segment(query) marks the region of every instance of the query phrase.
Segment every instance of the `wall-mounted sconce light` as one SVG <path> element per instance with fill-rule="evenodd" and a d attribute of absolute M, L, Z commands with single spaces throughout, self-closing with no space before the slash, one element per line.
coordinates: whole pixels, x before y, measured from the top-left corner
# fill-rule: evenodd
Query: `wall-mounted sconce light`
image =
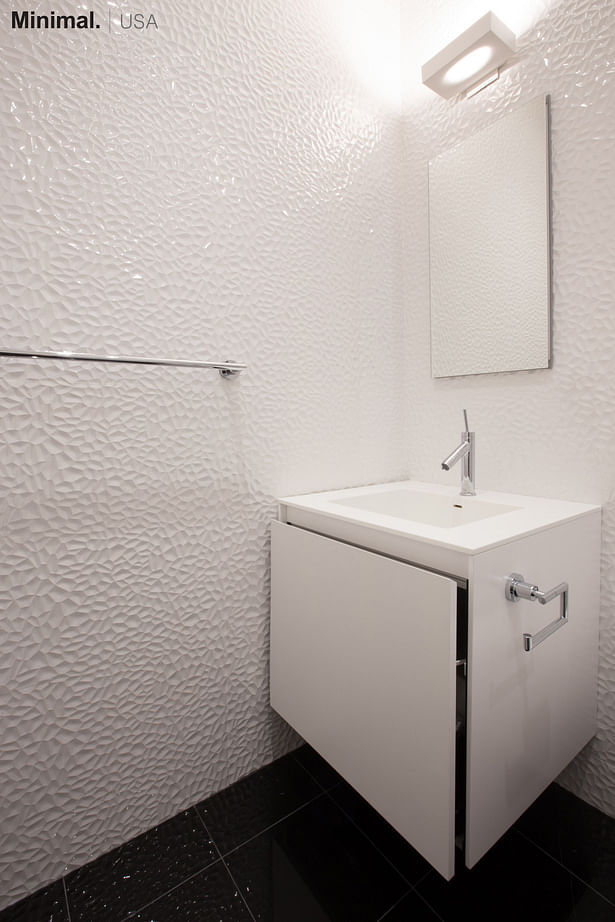
<path fill-rule="evenodd" d="M 472 95 L 491 83 L 498 78 L 500 67 L 515 50 L 515 35 L 490 11 L 422 66 L 422 82 L 427 86 L 446 99 L 465 91 L 467 95 Z"/>

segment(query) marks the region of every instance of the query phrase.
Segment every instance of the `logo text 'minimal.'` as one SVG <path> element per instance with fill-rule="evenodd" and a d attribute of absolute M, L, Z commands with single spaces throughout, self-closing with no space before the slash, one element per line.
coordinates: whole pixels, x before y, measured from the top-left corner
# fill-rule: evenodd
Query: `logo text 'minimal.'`
<path fill-rule="evenodd" d="M 52 10 L 48 14 L 38 15 L 28 9 L 20 12 L 12 10 L 12 29 L 88 29 L 101 28 L 95 21 L 94 11 L 90 11 L 87 15 L 67 15 L 59 14 Z"/>

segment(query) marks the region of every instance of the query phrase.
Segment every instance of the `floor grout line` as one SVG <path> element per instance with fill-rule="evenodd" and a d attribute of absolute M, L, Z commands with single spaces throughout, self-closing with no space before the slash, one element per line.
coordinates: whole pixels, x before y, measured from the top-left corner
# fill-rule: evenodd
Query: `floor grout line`
<path fill-rule="evenodd" d="M 294 750 L 291 754 L 294 760 L 313 781 L 320 787 L 323 792 L 327 792 L 330 788 L 326 788 L 322 783 L 301 761 L 299 757 L 297 757 L 295 753 L 299 750 Z"/>
<path fill-rule="evenodd" d="M 414 888 L 410 888 L 397 900 L 381 915 L 377 918 L 376 922 L 385 922 L 386 918 L 410 893 L 412 893 Z"/>
<path fill-rule="evenodd" d="M 434 920 L 439 920 L 439 922 L 446 922 L 443 918 L 422 895 L 418 890 L 418 885 L 432 872 L 428 871 L 420 878 L 418 883 L 403 894 L 376 922 L 386 922 L 386 919 L 401 902 L 412 893 L 433 913 Z"/>
<path fill-rule="evenodd" d="M 440 915 L 432 905 L 428 901 L 419 891 L 417 886 L 417 888 L 415 888 L 415 892 L 418 898 L 427 906 L 437 919 L 441 922 L 445 922 L 444 917 Z M 425 877 L 421 878 L 421 882 L 428 875 L 426 873 Z"/>
<path fill-rule="evenodd" d="M 290 753 L 294 761 L 307 773 L 310 778 L 324 790 L 324 788 L 322 784 L 306 766 L 302 762 L 296 754 L 298 750 L 294 750 Z"/>
<path fill-rule="evenodd" d="M 141 912 L 168 895 L 199 875 L 209 868 L 213 867 L 221 858 L 217 858 L 209 864 L 201 868 L 163 893 L 157 896 L 143 905 L 135 909 L 130 911 L 128 915 L 122 917 L 120 922 L 125 922 L 132 919 Z"/>
<path fill-rule="evenodd" d="M 229 877 L 242 900 L 251 919 L 256 922 L 255 916 L 253 914 L 242 890 L 237 883 L 228 865 L 222 857 L 221 859 L 223 864 L 226 870 Z"/>
<path fill-rule="evenodd" d="M 245 845 L 251 842 L 264 833 L 272 829 L 307 806 L 313 803 L 317 800 L 327 795 L 327 791 L 322 791 L 298 807 L 286 814 L 278 820 L 261 830 L 227 851 L 220 854 L 223 859 L 232 854 Z"/>
<path fill-rule="evenodd" d="M 71 918 L 70 907 L 68 897 L 66 882 L 66 876 L 62 877 L 62 882 L 64 894 L 68 922 L 72 922 Z"/>
<path fill-rule="evenodd" d="M 220 859 L 219 852 L 213 840 L 211 840 L 216 852 L 219 857 L 214 859 L 197 870 L 161 894 L 157 895 L 154 899 L 133 910 L 127 915 L 121 918 L 120 922 L 127 922 L 127 920 L 133 919 L 136 915 L 185 884 L 216 864 Z M 198 819 L 204 827 L 205 825 L 197 809 L 193 806 L 188 808 L 186 812 L 193 810 L 196 814 Z M 212 839 L 206 827 L 205 831 L 209 839 Z"/>
<path fill-rule="evenodd" d="M 353 824 L 378 852 L 400 876 L 410 888 L 394 905 L 387 910 L 387 914 L 409 893 L 416 889 L 421 882 L 429 875 L 430 869 L 426 870 L 413 885 L 408 879 L 377 845 L 354 819 L 335 799 L 330 793 L 342 784 L 344 779 L 341 779 L 326 789 L 318 780 L 300 761 L 293 750 L 293 756 L 316 783 L 320 785 L 329 798 L 334 804 Z M 439 919 L 440 917 L 426 901 L 418 894 L 417 894 L 422 900 L 435 914 Z"/>
<path fill-rule="evenodd" d="M 242 900 L 249 915 L 253 922 L 257 922 L 253 914 L 242 890 L 237 883 L 228 865 L 220 851 L 203 818 L 197 809 L 197 813 L 205 831 L 209 839 L 212 843 L 216 851 L 220 855 L 220 859 L 226 870 L 229 877 Z"/>
<path fill-rule="evenodd" d="M 536 842 L 529 836 L 516 827 L 513 827 L 515 832 L 556 863 L 570 875 L 590 889 L 608 903 L 612 906 L 615 906 L 615 902 L 608 897 L 594 886 L 570 868 L 561 860 L 557 858 Z"/>
<path fill-rule="evenodd" d="M 331 784 L 327 785 L 323 784 L 301 761 L 299 757 L 294 754 L 299 750 L 295 750 L 291 754 L 304 770 L 321 788 L 326 793 L 328 793 L 336 788 L 345 782 L 345 780 L 338 772 L 338 779 Z M 330 764 L 325 762 L 328 766 Z M 331 767 L 333 771 L 336 771 Z"/>
<path fill-rule="evenodd" d="M 433 873 L 433 868 L 430 868 L 426 870 L 422 876 L 415 882 L 414 888 L 417 889 L 426 879 L 429 876 Z"/>
<path fill-rule="evenodd" d="M 364 837 L 399 875 L 406 884 L 413 890 L 417 885 L 411 882 L 376 844 L 370 837 L 346 810 L 327 792 L 327 795 L 336 808 L 341 811 L 344 815 L 361 833 Z M 425 874 L 420 880 L 424 879 Z"/>

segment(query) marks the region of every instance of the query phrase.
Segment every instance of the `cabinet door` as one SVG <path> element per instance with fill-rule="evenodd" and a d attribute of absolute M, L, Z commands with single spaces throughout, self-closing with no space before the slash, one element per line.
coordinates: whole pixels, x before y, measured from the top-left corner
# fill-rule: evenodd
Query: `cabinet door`
<path fill-rule="evenodd" d="M 468 673 L 466 863 L 471 868 L 586 744 L 595 732 L 599 593 L 600 515 L 596 513 L 477 555 L 470 578 Z M 530 652 L 524 652 L 522 634 L 536 634 L 560 616 L 560 597 L 543 606 L 536 601 L 509 602 L 505 597 L 506 577 L 517 572 L 546 592 L 562 582 L 569 582 L 568 621 Z"/>
<path fill-rule="evenodd" d="M 448 880 L 454 874 L 456 583 L 451 579 L 286 524 L 272 523 L 271 705 Z"/>

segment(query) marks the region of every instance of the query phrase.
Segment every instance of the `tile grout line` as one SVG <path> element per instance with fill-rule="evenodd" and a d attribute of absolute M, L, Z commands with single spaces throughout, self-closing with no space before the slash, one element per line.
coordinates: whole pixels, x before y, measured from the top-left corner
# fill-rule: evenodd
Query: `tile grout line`
<path fill-rule="evenodd" d="M 400 870 L 376 844 L 354 819 L 335 799 L 328 791 L 326 795 L 338 810 L 342 812 L 345 817 L 350 821 L 385 860 L 399 875 L 404 882 L 412 889 L 416 889 L 416 884 L 412 884 Z M 423 880 L 426 875 L 429 871 L 419 879 Z"/>
<path fill-rule="evenodd" d="M 241 898 L 248 913 L 253 922 L 257 922 L 252 912 L 243 893 L 243 891 L 239 886 L 219 849 L 215 840 L 211 834 L 204 820 L 199 811 L 195 809 L 208 837 L 211 841 L 216 851 L 219 855 L 223 865 L 237 892 Z"/>
<path fill-rule="evenodd" d="M 384 854 L 353 818 L 341 806 L 330 793 L 343 782 L 344 778 L 327 788 L 325 788 L 311 772 L 302 763 L 293 750 L 293 757 L 316 783 L 320 785 L 324 792 L 338 809 L 345 815 L 378 852 L 400 876 L 407 884 L 409 889 L 397 902 L 387 910 L 384 916 L 381 916 L 377 922 L 381 922 L 403 898 L 414 891 L 421 900 L 434 914 L 438 919 L 442 919 L 420 894 L 417 889 L 420 883 L 431 873 L 430 869 L 426 870 L 413 885 L 393 862 Z"/>
<path fill-rule="evenodd" d="M 413 888 L 410 888 L 383 913 L 383 914 L 379 916 L 376 922 L 385 922 L 387 916 L 406 898 L 409 894 L 413 892 Z"/>
<path fill-rule="evenodd" d="M 418 891 L 418 887 L 425 881 L 427 877 L 431 875 L 434 871 L 434 869 L 430 867 L 429 869 L 424 872 L 414 885 L 414 889 Z"/>
<path fill-rule="evenodd" d="M 379 853 L 396 871 L 408 885 L 411 889 L 415 889 L 418 883 L 430 872 L 426 871 L 416 884 L 412 884 L 390 859 L 384 854 L 367 834 L 350 815 L 338 803 L 330 793 L 342 783 L 344 778 L 329 787 L 325 788 L 300 761 L 295 755 L 295 750 L 292 754 L 295 759 L 313 780 L 320 785 L 324 792 L 334 804 L 355 826 L 361 833 Z"/>
<path fill-rule="evenodd" d="M 327 790 L 324 786 L 315 776 L 301 761 L 295 754 L 296 750 L 291 753 L 292 757 L 294 760 L 302 769 L 321 789 L 324 793 Z"/>
<path fill-rule="evenodd" d="M 416 885 L 412 887 L 397 900 L 376 922 L 386 922 L 386 919 L 395 908 L 408 896 L 413 893 L 417 896 L 417 897 L 433 914 L 435 920 L 439 920 L 439 922 L 446 922 L 427 901 L 418 890 L 418 886 L 432 871 L 427 871 L 420 879 Z"/>
<path fill-rule="evenodd" d="M 444 917 L 439 914 L 435 909 L 420 892 L 416 887 L 415 892 L 417 896 L 422 902 L 426 906 L 429 908 L 429 909 L 440 922 L 445 922 Z M 427 875 L 420 879 L 424 880 Z"/>
<path fill-rule="evenodd" d="M 324 785 L 300 760 L 295 754 L 295 750 L 291 754 L 295 760 L 314 782 L 321 788 L 324 793 L 328 793 L 344 782 L 343 778 L 339 775 L 339 780 L 328 786 Z"/>
<path fill-rule="evenodd" d="M 68 922 L 72 922 L 71 918 L 70 907 L 68 897 L 66 882 L 66 876 L 62 876 L 62 882 L 65 901 L 67 913 Z"/>
<path fill-rule="evenodd" d="M 237 883 L 228 865 L 222 856 L 221 860 L 226 870 L 228 875 L 232 882 L 237 892 L 241 898 L 250 918 L 255 922 L 257 922 L 246 899 L 242 890 Z"/>
<path fill-rule="evenodd" d="M 572 870 L 566 865 L 537 843 L 530 837 L 516 827 L 513 827 L 516 833 L 522 837 L 556 863 L 569 874 L 594 892 L 612 906 L 615 906 L 615 903 L 608 897 L 594 886 L 585 880 Z"/>
<path fill-rule="evenodd" d="M 198 870 L 177 884 L 140 907 L 130 911 L 128 915 L 122 917 L 118 922 L 125 922 L 134 918 L 140 913 L 157 902 L 193 879 L 209 868 L 213 867 L 221 859 L 217 858 L 209 864 Z"/>
<path fill-rule="evenodd" d="M 220 859 L 218 856 L 176 884 L 146 903 L 130 911 L 128 915 L 122 917 L 118 922 L 127 922 L 127 920 L 133 919 L 136 915 L 185 884 L 209 868 L 213 867 Z M 200 815 L 194 806 L 187 808 L 187 812 L 193 809 L 203 826 Z M 215 850 L 219 854 L 219 852 L 212 839 Z M 205 833 L 210 837 L 207 828 Z"/>
<path fill-rule="evenodd" d="M 290 817 L 322 797 L 326 796 L 327 792 L 321 791 L 312 798 L 271 824 L 230 849 L 224 853 L 220 852 L 221 858 L 223 859 L 232 854 L 264 833 L 272 829 Z M 204 819 L 202 824 L 205 825 Z M 211 835 L 208 833 L 212 839 Z"/>

